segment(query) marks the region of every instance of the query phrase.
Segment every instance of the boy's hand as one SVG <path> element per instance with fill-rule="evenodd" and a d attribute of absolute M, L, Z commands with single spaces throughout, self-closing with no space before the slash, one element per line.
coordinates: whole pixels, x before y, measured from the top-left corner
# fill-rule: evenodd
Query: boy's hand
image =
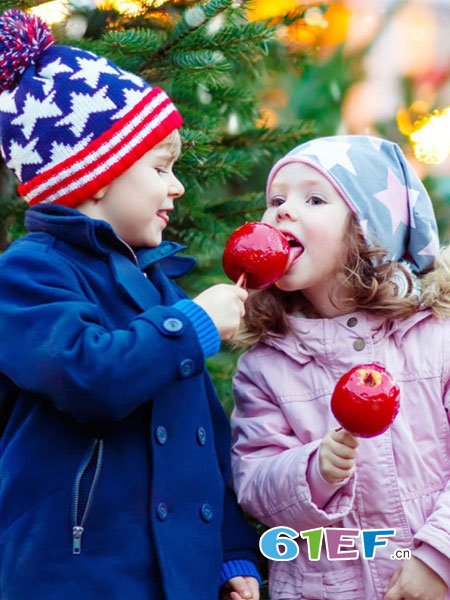
<path fill-rule="evenodd" d="M 321 441 L 319 455 L 319 463 L 320 471 L 324 479 L 329 483 L 337 483 L 345 479 L 351 475 L 354 469 L 356 456 L 359 443 L 358 439 L 348 432 L 342 429 L 338 430 L 334 429 L 327 433 Z"/>
<path fill-rule="evenodd" d="M 448 587 L 439 575 L 419 559 L 412 557 L 411 559 L 404 561 L 401 567 L 396 570 L 392 577 L 383 600 L 444 600 Z"/>
<path fill-rule="evenodd" d="M 219 284 L 209 288 L 194 298 L 194 301 L 204 309 L 212 319 L 218 330 L 222 340 L 231 340 L 238 332 L 241 320 L 245 313 L 245 302 L 248 296 L 248 292 L 246 290 L 230 284 Z"/>
<path fill-rule="evenodd" d="M 260 596 L 259 591 L 259 584 L 256 578 L 248 576 L 234 577 L 227 581 L 222 587 L 220 596 L 221 600 L 259 600 Z"/>

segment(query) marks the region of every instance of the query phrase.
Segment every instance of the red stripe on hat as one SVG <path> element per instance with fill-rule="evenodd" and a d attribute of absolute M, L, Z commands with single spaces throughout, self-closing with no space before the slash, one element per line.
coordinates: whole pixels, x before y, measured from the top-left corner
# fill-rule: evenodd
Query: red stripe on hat
<path fill-rule="evenodd" d="M 72 201 L 77 197 L 78 203 L 90 196 L 80 195 L 82 191 L 87 185 L 100 180 L 105 182 L 99 187 L 95 191 L 106 185 L 123 172 L 124 168 L 119 171 L 119 165 L 125 165 L 124 161 L 127 156 L 129 163 L 127 168 L 165 137 L 178 126 L 173 127 L 160 138 L 156 132 L 171 115 L 169 115 L 139 143 L 139 146 L 145 152 L 134 155 L 138 144 L 131 146 L 128 153 L 107 169 L 97 174 L 94 178 L 59 197 L 53 197 L 59 192 L 90 173 L 94 173 L 97 168 L 107 161 L 122 149 L 146 126 L 156 119 L 162 110 L 168 106 L 173 106 L 168 97 L 152 112 L 136 123 L 133 129 L 124 137 L 119 137 L 113 146 L 106 152 L 88 162 L 83 168 L 58 180 L 52 186 L 45 189 L 29 201 L 31 206 L 44 201 L 60 203 L 67 194 L 72 195 Z M 82 160 L 77 156 L 73 161 L 74 165 Z M 90 153 L 85 157 L 89 160 Z M 104 143 L 110 141 L 106 139 Z"/>
<path fill-rule="evenodd" d="M 168 106 L 173 105 L 168 96 L 150 113 L 141 119 L 125 137 L 119 137 L 112 147 L 98 157 L 94 158 L 95 153 L 104 145 L 110 142 L 125 127 L 136 117 L 140 115 L 145 107 L 149 104 L 160 94 L 167 95 L 159 88 L 154 88 L 136 106 L 110 128 L 75 155 L 66 159 L 18 188 L 19 194 L 26 197 L 55 176 L 56 182 L 29 201 L 30 206 L 46 201 L 73 207 L 90 197 L 117 177 L 175 129 L 180 128 L 182 124 L 182 118 L 176 108 L 153 130 L 138 144 L 130 148 L 129 152 L 105 171 L 101 172 L 93 179 L 57 199 L 52 200 L 52 196 L 74 182 L 93 171 L 100 165 L 112 157 L 149 123 L 158 117 L 162 110 Z M 91 154 L 93 159 L 86 166 L 64 177 L 64 171 L 71 169 L 85 159 L 89 160 Z"/>
<path fill-rule="evenodd" d="M 181 115 L 174 110 L 158 127 L 153 130 L 151 135 L 145 137 L 138 145 L 134 147 L 121 159 L 116 162 L 114 166 L 103 172 L 93 179 L 76 189 L 68 192 L 53 202 L 56 204 L 74 208 L 82 202 L 91 197 L 99 190 L 107 185 L 129 168 L 147 152 L 171 133 L 173 130 L 181 127 L 182 121 Z M 37 198 L 30 202 L 30 206 L 45 201 L 52 202 L 51 197 L 47 197 L 40 200 Z M 83 175 L 89 173 L 92 169 L 87 168 L 83 171 Z"/>

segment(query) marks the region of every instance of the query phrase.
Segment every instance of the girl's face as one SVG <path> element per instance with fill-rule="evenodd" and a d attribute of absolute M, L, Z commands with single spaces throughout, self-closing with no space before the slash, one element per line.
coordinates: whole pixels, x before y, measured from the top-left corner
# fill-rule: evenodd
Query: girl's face
<path fill-rule="evenodd" d="M 295 162 L 283 166 L 276 175 L 270 188 L 268 207 L 263 216 L 262 221 L 275 227 L 285 235 L 291 246 L 287 270 L 277 284 L 280 289 L 287 291 L 301 290 L 303 294 L 323 316 L 335 316 L 335 311 L 328 300 L 328 293 L 345 251 L 345 235 L 350 210 L 334 187 L 320 172 L 308 165 Z"/>

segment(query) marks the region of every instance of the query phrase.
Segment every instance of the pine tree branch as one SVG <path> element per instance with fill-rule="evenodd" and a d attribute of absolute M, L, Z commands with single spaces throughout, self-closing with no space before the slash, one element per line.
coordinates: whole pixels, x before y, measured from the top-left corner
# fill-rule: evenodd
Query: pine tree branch
<path fill-rule="evenodd" d="M 158 56 L 164 56 L 186 37 L 212 19 L 229 8 L 234 0 L 209 0 L 211 1 L 198 4 L 185 10 L 182 18 L 179 22 L 173 29 L 168 41 L 162 46 L 158 52 Z M 145 65 L 145 67 L 150 65 Z"/>

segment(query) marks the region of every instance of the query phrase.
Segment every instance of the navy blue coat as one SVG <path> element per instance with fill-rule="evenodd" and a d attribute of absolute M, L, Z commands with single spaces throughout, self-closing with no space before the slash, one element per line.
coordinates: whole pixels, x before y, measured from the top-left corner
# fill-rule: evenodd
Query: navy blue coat
<path fill-rule="evenodd" d="M 105 222 L 91 220 L 73 209 L 44 205 L 26 211 L 26 225 L 31 233 L 14 243 L 0 258 L 0 369 L 17 387 L 11 414 L 1 441 L 0 546 L 0 596 L 2 600 L 116 600 L 132 599 L 209 600 L 217 598 L 222 561 L 237 559 L 255 560 L 256 536 L 246 523 L 227 484 L 230 476 L 229 458 L 230 440 L 228 421 L 205 369 L 203 351 L 190 319 L 172 304 L 187 296 L 171 279 L 189 271 L 194 259 L 175 255 L 183 247 L 170 242 L 137 252 L 139 268 L 131 251 Z"/>

